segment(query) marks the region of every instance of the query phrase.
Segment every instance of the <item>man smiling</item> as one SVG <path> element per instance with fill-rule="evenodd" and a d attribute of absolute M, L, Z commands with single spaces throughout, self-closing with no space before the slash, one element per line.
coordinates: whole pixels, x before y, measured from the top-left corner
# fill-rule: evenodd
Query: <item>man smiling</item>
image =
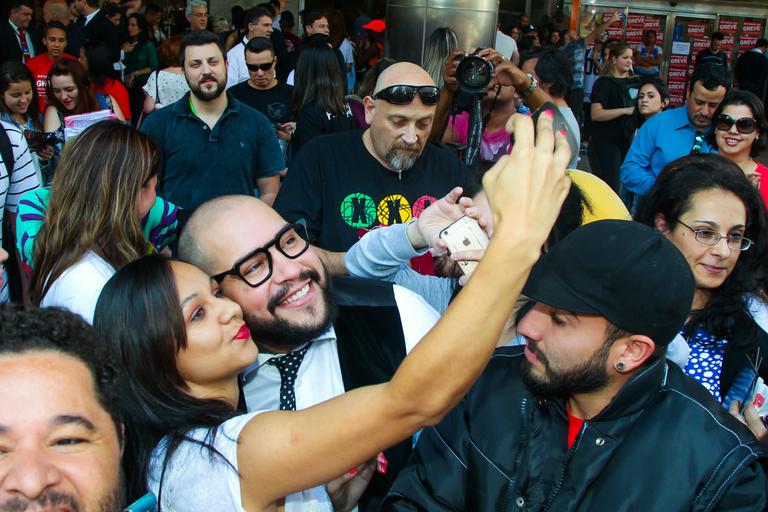
<path fill-rule="evenodd" d="M 98 339 L 93 329 L 78 317 L 60 310 L 31 308 L 19 305 L 6 305 L 0 308 L 0 322 L 4 326 L 0 335 L 0 468 L 0 511 L 55 510 L 74 512 L 115 512 L 123 509 L 124 497 L 120 460 L 123 434 L 117 406 L 118 372 L 107 352 L 104 340 Z"/>

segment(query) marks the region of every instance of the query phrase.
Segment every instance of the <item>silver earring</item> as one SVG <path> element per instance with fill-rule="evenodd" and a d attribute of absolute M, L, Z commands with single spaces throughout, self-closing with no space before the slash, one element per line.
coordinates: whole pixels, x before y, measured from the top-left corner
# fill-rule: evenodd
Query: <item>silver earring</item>
<path fill-rule="evenodd" d="M 622 372 L 624 372 L 626 368 L 625 364 L 622 362 L 620 361 L 615 364 L 615 366 L 616 370 L 621 373 Z"/>

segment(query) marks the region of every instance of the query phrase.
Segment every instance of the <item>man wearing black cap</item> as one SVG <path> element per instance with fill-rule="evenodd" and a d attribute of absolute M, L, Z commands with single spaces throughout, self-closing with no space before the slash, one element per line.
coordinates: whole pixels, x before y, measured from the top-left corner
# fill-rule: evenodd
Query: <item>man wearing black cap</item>
<path fill-rule="evenodd" d="M 542 257 L 534 268 L 523 293 L 535 301 L 519 321 L 518 330 L 526 339 L 526 347 L 500 348 L 471 392 L 438 426 L 423 431 L 408 467 L 401 472 L 383 506 L 382 511 L 417 510 L 439 511 L 454 510 L 569 510 L 592 511 L 623 510 L 661 511 L 676 510 L 764 510 L 768 499 L 768 484 L 757 459 L 766 455 L 752 435 L 700 386 L 664 357 L 665 349 L 687 317 L 694 292 L 694 279 L 682 255 L 658 232 L 633 222 L 606 220 L 579 228 Z"/>

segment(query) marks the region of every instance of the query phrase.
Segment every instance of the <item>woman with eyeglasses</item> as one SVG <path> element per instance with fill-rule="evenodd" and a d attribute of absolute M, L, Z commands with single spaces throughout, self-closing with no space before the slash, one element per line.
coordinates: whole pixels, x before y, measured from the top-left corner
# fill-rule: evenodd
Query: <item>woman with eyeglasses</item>
<path fill-rule="evenodd" d="M 671 163 L 663 170 L 646 200 L 637 220 L 658 229 L 679 248 L 690 265 L 696 281 L 696 289 L 689 319 L 679 332 L 687 342 L 690 352 L 684 371 L 702 384 L 727 408 L 735 401 L 744 403 L 756 374 L 768 381 L 768 327 L 762 319 L 767 313 L 764 298 L 768 226 L 764 207 L 757 191 L 734 163 L 719 155 L 696 155 L 682 158 Z"/>
<path fill-rule="evenodd" d="M 334 133 L 354 129 L 358 127 L 349 104 L 345 100 L 346 80 L 341 68 L 335 51 L 329 45 L 327 37 L 312 36 L 318 41 L 306 43 L 302 48 L 295 69 L 293 96 L 293 110 L 296 121 L 296 128 L 291 138 L 290 146 L 291 154 L 295 155 L 309 140 L 318 135 Z"/>
<path fill-rule="evenodd" d="M 218 282 L 194 266 L 152 255 L 126 265 L 107 283 L 96 307 L 95 325 L 123 372 L 120 407 L 125 426 L 126 439 L 123 466 L 130 498 L 150 490 L 158 497 L 158 510 L 203 511 L 281 510 L 299 512 L 309 509 L 285 497 L 328 481 L 345 472 L 352 486 L 362 482 L 355 468 L 424 426 L 436 424 L 465 394 L 485 366 L 568 190 L 565 167 L 569 159 L 566 138 L 558 135 L 554 154 L 551 126 L 540 120 L 539 140 L 534 150 L 532 121 L 520 116 L 513 121 L 518 140 L 511 156 L 484 176 L 499 236 L 494 237 L 468 285 L 427 335 L 413 348 L 390 381 L 358 388 L 309 408 L 296 411 L 238 411 L 238 375 L 257 360 L 258 351 L 238 305 L 222 296 Z M 269 256 L 240 267 L 237 271 L 246 280 L 252 272 L 256 282 L 269 277 L 269 259 L 296 257 L 293 269 L 306 271 L 319 264 L 300 228 L 282 229 L 280 237 L 262 236 L 257 242 Z M 311 510 L 331 511 L 327 503 Z"/>
<path fill-rule="evenodd" d="M 749 180 L 758 188 L 765 204 L 768 205 L 768 167 L 752 159 L 768 146 L 768 125 L 762 100 L 751 92 L 743 90 L 732 90 L 720 104 L 713 117 L 714 132 L 712 136 L 720 154 L 740 167 Z"/>

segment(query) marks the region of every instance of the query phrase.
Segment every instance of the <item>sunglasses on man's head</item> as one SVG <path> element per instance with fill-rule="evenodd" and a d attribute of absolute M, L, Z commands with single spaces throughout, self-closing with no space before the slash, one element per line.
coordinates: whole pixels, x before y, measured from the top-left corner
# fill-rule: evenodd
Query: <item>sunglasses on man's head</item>
<path fill-rule="evenodd" d="M 258 64 L 249 64 L 245 63 L 249 71 L 255 72 L 259 70 L 266 72 L 267 71 L 271 69 L 273 65 L 273 61 L 268 63 Z"/>
<path fill-rule="evenodd" d="M 374 95 L 374 99 L 380 99 L 396 105 L 405 105 L 410 104 L 418 93 L 422 103 L 426 105 L 434 105 L 438 103 L 439 97 L 439 88 L 434 86 L 394 85 L 381 90 Z"/>
<path fill-rule="evenodd" d="M 757 128 L 757 123 L 756 119 L 749 117 L 734 119 L 729 115 L 721 114 L 714 119 L 714 125 L 717 130 L 725 131 L 729 131 L 735 123 L 738 132 L 742 134 L 749 134 L 754 132 Z"/>

